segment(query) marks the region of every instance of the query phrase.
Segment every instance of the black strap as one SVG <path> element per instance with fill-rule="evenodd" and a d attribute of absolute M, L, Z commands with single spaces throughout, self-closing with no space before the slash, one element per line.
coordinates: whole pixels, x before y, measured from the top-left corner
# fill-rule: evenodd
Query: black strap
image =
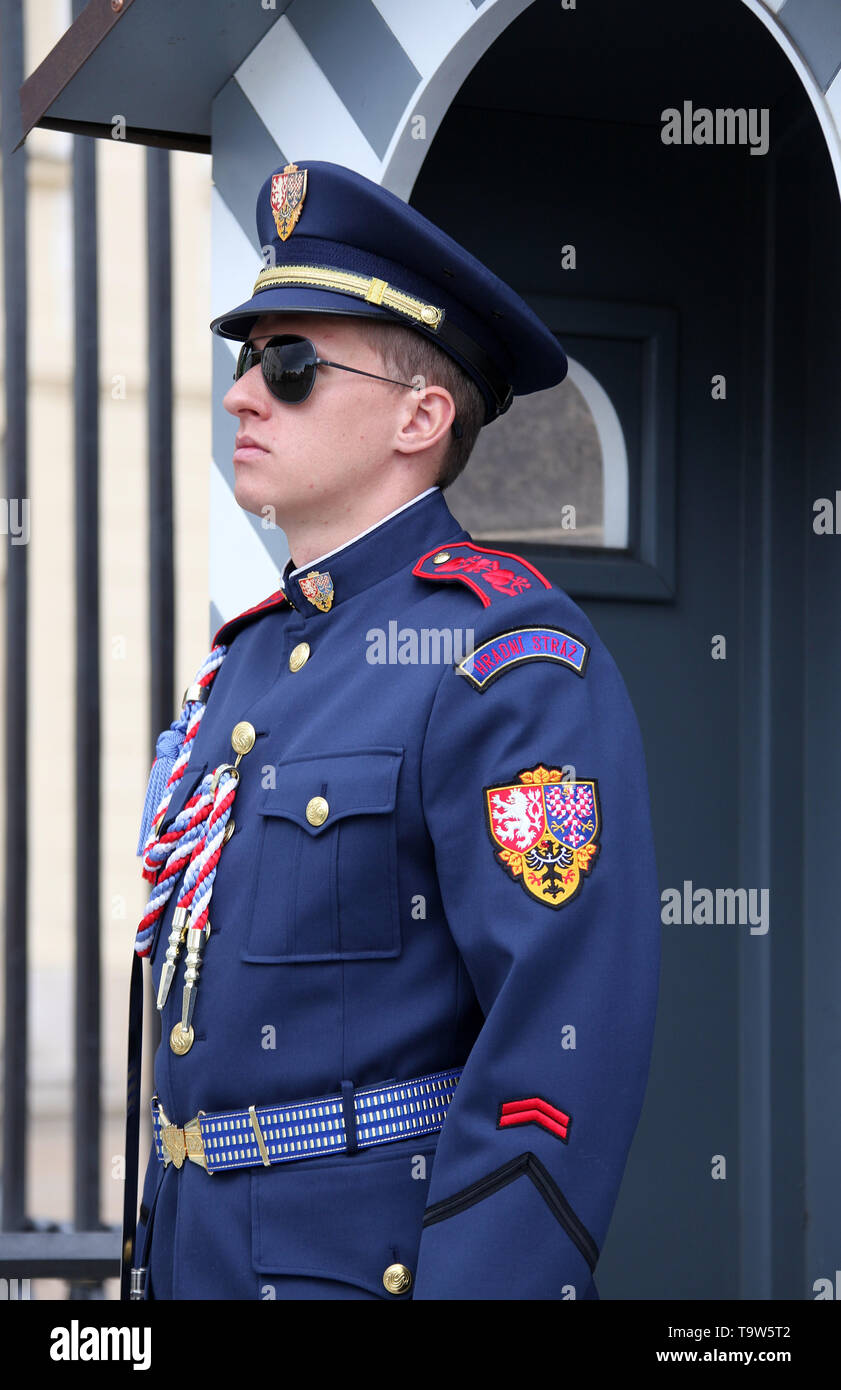
<path fill-rule="evenodd" d="M 508 410 L 513 400 L 513 386 L 505 377 L 489 354 L 445 316 L 436 330 L 427 332 L 426 336 L 446 343 L 470 362 L 483 378 L 495 399 L 495 410 L 492 414 L 486 410 L 486 424 Z"/>
<path fill-rule="evenodd" d="M 143 1017 L 143 960 L 134 950 L 130 986 L 127 1079 L 124 1208 L 121 1258 L 120 1301 L 129 1301 L 131 1274 L 136 1232 L 138 1183 Z"/>

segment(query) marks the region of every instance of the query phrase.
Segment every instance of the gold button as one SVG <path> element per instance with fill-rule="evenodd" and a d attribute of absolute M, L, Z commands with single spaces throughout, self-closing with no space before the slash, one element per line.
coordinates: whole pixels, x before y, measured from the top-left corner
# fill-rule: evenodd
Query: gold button
<path fill-rule="evenodd" d="M 444 563 L 450 559 L 450 553 L 446 551 L 442 551 L 433 556 L 432 562 L 435 564 L 440 564 Z"/>
<path fill-rule="evenodd" d="M 320 796 L 317 796 L 310 799 L 306 807 L 306 817 L 310 824 L 317 826 L 323 824 L 327 817 L 329 812 L 329 805 L 326 799 Z"/>
<path fill-rule="evenodd" d="M 424 305 L 421 310 L 421 318 L 425 323 L 432 324 L 437 322 L 439 315 L 438 309 L 434 306 L 428 305 Z"/>
<path fill-rule="evenodd" d="M 189 1051 L 193 1044 L 194 1040 L 194 1031 L 192 1025 L 186 1030 L 183 1030 L 180 1020 L 175 1025 L 171 1031 L 170 1038 L 170 1046 L 172 1051 L 177 1055 L 184 1055 Z"/>
<path fill-rule="evenodd" d="M 251 751 L 254 746 L 256 736 L 256 732 L 253 725 L 247 721 L 240 721 L 235 726 L 231 735 L 231 742 L 234 752 L 240 755 L 244 755 Z"/>
<path fill-rule="evenodd" d="M 235 821 L 232 816 L 229 820 L 224 832 L 222 844 L 224 846 L 234 832 L 235 828 Z"/>
<path fill-rule="evenodd" d="M 307 642 L 303 642 L 295 646 L 290 655 L 289 660 L 289 671 L 296 672 L 301 669 L 308 659 L 311 652 L 311 648 Z"/>
<path fill-rule="evenodd" d="M 383 1284 L 388 1292 L 397 1295 L 405 1293 L 412 1287 L 412 1276 L 410 1271 L 405 1265 L 397 1263 L 388 1266 L 383 1275 Z"/>

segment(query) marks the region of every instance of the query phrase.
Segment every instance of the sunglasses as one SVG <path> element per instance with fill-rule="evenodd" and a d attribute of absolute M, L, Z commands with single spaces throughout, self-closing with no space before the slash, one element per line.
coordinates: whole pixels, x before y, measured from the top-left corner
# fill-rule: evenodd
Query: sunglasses
<path fill-rule="evenodd" d="M 304 337 L 289 334 L 271 337 L 262 350 L 255 348 L 249 340 L 245 342 L 239 355 L 234 376 L 235 382 L 254 366 L 260 364 L 264 380 L 271 394 L 284 403 L 300 403 L 307 399 L 314 386 L 317 368 L 321 366 L 333 367 L 382 381 L 415 389 L 413 384 L 397 381 L 318 357 L 314 344 Z"/>

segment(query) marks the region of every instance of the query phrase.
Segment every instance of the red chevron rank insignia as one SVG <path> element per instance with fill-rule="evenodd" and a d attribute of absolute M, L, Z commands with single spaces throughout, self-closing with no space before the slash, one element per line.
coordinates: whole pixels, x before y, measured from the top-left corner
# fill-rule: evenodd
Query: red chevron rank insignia
<path fill-rule="evenodd" d="M 556 1136 L 563 1142 L 567 1144 L 571 1122 L 571 1116 L 557 1108 L 541 1097 L 534 1097 L 504 1102 L 500 1105 L 497 1125 L 498 1129 L 527 1124 L 537 1124 Z"/>

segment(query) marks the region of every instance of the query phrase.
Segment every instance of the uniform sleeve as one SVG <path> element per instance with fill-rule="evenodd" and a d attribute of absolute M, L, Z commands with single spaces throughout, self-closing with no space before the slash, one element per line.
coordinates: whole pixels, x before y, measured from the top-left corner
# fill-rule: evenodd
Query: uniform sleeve
<path fill-rule="evenodd" d="M 509 668 L 480 690 L 451 668 L 443 673 L 432 708 L 422 755 L 422 796 L 446 915 L 484 1016 L 440 1135 L 430 1185 L 414 1286 L 414 1299 L 554 1299 L 598 1297 L 593 1279 L 642 1104 L 649 1067 L 659 974 L 660 908 L 644 756 L 638 724 L 619 670 L 596 636 L 583 677 L 555 660 L 530 660 Z"/>

